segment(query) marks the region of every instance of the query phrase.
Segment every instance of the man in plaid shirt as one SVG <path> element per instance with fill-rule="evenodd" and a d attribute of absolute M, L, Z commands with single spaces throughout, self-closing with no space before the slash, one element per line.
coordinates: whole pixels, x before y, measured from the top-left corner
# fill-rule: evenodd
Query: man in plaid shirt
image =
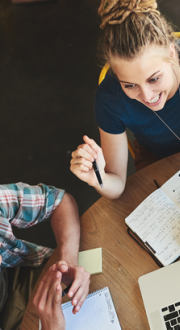
<path fill-rule="evenodd" d="M 88 293 L 89 287 L 89 274 L 81 267 L 77 266 L 78 259 L 80 232 L 80 227 L 78 211 L 76 203 L 72 196 L 57 188 L 40 184 L 36 186 L 32 186 L 22 183 L 15 184 L 0 185 L 0 251 L 1 258 L 0 258 L 2 270 L 7 267 L 24 266 L 32 266 L 36 267 L 42 264 L 43 260 L 49 257 L 52 253 L 52 249 L 44 247 L 22 240 L 16 238 L 13 233 L 12 226 L 16 226 L 20 228 L 28 228 L 51 217 L 51 224 L 56 240 L 59 253 L 59 261 L 56 265 L 60 280 L 67 285 L 72 284 L 68 294 L 72 298 L 73 312 L 78 312 Z M 6 326 L 2 326 L 0 321 L 0 326 L 4 330 L 6 330 Z M 0 299 L 2 301 L 2 294 Z"/>

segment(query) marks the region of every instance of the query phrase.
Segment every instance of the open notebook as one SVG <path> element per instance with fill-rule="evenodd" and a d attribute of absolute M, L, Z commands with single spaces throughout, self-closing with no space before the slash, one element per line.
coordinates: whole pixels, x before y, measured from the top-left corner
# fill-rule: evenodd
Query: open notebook
<path fill-rule="evenodd" d="M 110 293 L 108 287 L 106 287 L 93 293 L 89 294 L 79 312 L 75 316 L 72 312 L 73 305 L 72 307 L 71 301 L 62 305 L 62 309 L 65 317 L 66 323 L 66 330 L 112 330 L 110 329 L 117 330 L 121 330 L 121 328 Z M 41 323 L 39 329 L 41 329 Z"/>
<path fill-rule="evenodd" d="M 180 171 L 173 176 L 160 188 L 156 190 L 145 199 L 125 220 L 126 225 L 131 229 L 133 233 L 137 236 L 150 252 L 154 258 L 155 258 L 164 266 L 168 265 L 175 261 L 180 255 Z"/>

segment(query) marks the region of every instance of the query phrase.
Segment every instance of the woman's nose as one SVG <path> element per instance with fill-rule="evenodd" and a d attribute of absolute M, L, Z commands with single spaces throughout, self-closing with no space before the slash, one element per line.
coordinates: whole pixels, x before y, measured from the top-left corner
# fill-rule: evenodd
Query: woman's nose
<path fill-rule="evenodd" d="M 147 88 L 141 88 L 141 98 L 146 102 L 150 102 L 151 99 L 153 99 L 153 93 L 151 89 Z"/>

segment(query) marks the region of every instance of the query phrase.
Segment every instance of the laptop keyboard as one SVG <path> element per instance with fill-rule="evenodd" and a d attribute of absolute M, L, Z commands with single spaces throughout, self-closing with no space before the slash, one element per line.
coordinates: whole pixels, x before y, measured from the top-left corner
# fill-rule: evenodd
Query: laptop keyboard
<path fill-rule="evenodd" d="M 166 327 L 167 330 L 180 330 L 180 302 L 178 302 L 176 303 L 171 305 L 163 308 L 160 310 L 162 311 L 164 320 Z"/>

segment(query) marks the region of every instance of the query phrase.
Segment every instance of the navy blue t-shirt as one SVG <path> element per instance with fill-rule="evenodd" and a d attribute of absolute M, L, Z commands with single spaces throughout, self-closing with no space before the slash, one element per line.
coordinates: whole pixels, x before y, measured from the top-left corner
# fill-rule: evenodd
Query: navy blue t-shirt
<path fill-rule="evenodd" d="M 95 110 L 96 119 L 99 127 L 104 131 L 111 134 L 119 134 L 124 132 L 128 128 L 133 132 L 135 137 L 139 143 L 144 145 L 145 148 L 162 158 L 178 152 L 180 152 L 180 142 L 169 129 L 165 126 L 152 110 L 136 100 L 130 98 L 124 93 L 118 80 L 111 74 L 107 74 L 105 78 L 96 91 Z M 180 95 L 178 90 L 174 96 L 167 101 L 163 109 L 158 111 L 158 114 L 176 134 L 180 137 Z"/>

